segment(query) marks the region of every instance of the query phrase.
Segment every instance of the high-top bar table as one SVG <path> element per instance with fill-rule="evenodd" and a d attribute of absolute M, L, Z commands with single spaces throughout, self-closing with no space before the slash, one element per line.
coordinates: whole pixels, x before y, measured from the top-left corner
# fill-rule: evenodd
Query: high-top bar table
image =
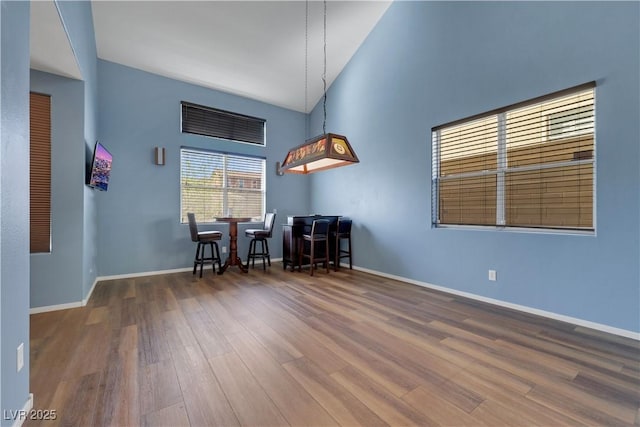
<path fill-rule="evenodd" d="M 218 273 L 220 275 L 224 273 L 229 266 L 237 265 L 243 273 L 247 273 L 248 270 L 246 269 L 237 253 L 237 224 L 240 222 L 244 223 L 251 222 L 251 218 L 245 217 L 219 217 L 215 219 L 218 222 L 225 222 L 229 223 L 229 229 L 230 247 L 229 254 L 222 268 Z"/>

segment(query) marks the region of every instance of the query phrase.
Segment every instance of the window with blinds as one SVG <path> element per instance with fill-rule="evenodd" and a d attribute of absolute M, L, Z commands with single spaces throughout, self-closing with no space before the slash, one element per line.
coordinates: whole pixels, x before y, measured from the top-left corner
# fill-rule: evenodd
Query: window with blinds
<path fill-rule="evenodd" d="M 30 253 L 49 253 L 51 249 L 51 100 L 49 95 L 30 93 Z"/>
<path fill-rule="evenodd" d="M 595 85 L 591 83 L 432 129 L 432 217 L 435 225 L 465 225 L 556 229 L 594 231 L 595 141 Z"/>
<path fill-rule="evenodd" d="M 224 153 L 182 148 L 181 153 L 181 223 L 188 223 L 187 213 L 193 212 L 199 222 L 213 222 L 215 218 L 231 215 L 241 217 L 248 217 L 260 222 L 264 216 L 266 187 L 265 180 L 265 159 Z"/>
<path fill-rule="evenodd" d="M 260 145 L 265 145 L 265 125 L 266 121 L 262 119 L 190 103 L 182 101 L 181 104 L 181 132 L 207 136 Z"/>

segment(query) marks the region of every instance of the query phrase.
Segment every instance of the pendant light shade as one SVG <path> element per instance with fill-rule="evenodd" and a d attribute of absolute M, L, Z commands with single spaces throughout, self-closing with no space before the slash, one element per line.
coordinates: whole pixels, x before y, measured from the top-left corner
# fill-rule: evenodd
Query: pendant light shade
<path fill-rule="evenodd" d="M 327 4 L 326 0 L 323 2 L 324 12 L 324 68 L 322 78 L 324 87 L 323 104 L 324 113 L 323 120 L 323 134 L 314 138 L 308 139 L 304 143 L 289 150 L 281 167 L 277 162 L 276 171 L 279 176 L 285 173 L 307 174 L 352 164 L 359 163 L 359 160 L 345 136 L 326 132 L 326 101 L 327 97 L 326 78 L 326 32 Z M 307 51 L 308 35 L 308 0 L 307 0 L 305 11 L 305 110 L 307 105 Z"/>
<path fill-rule="evenodd" d="M 351 164 L 358 163 L 359 160 L 345 136 L 331 133 L 327 133 L 308 140 L 305 143 L 291 149 L 288 153 L 281 168 L 282 172 L 287 173 L 307 174 Z"/>

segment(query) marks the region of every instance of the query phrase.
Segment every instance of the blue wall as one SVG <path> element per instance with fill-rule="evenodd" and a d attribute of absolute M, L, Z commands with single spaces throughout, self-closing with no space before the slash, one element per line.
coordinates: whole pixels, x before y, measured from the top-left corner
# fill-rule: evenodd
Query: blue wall
<path fill-rule="evenodd" d="M 631 331 L 640 332 L 640 208 L 639 56 L 639 3 L 587 2 L 395 2 L 329 90 L 327 130 L 347 135 L 362 163 L 313 176 L 311 187 L 312 211 L 337 212 L 354 217 L 355 263 L 360 267 Z M 430 196 L 431 156 L 430 129 L 434 126 L 594 80 L 596 84 L 597 236 L 584 236 L 488 230 L 431 229 Z M 315 108 L 311 122 L 317 134 L 321 128 L 321 109 Z M 488 282 L 487 269 L 497 269 L 498 282 Z"/>
<path fill-rule="evenodd" d="M 99 61 L 99 130 L 101 140 L 113 155 L 113 165 L 108 192 L 98 194 L 98 224 L 99 276 L 105 276 L 183 268 L 192 265 L 195 248 L 189 237 L 188 225 L 180 224 L 180 195 L 179 176 L 180 147 L 185 146 L 266 157 L 267 211 L 277 210 L 275 236 L 281 236 L 281 225 L 287 215 L 309 213 L 308 177 L 286 175 L 281 177 L 275 175 L 275 162 L 283 160 L 288 148 L 301 143 L 305 136 L 305 115 L 299 113 L 240 97 L 180 82 L 105 61 Z M 267 145 L 262 147 L 194 135 L 180 134 L 180 104 L 182 100 L 262 118 L 267 120 Z M 166 148 L 166 166 L 158 166 L 153 163 L 153 149 L 157 146 Z M 282 256 L 282 240 L 276 237 L 269 243 L 273 258 Z M 240 224 L 239 250 L 244 259 L 249 244 L 241 230 L 249 226 Z M 215 223 L 207 228 L 220 230 L 227 234 L 228 225 Z M 228 246 L 227 238 L 221 244 Z"/>
<path fill-rule="evenodd" d="M 3 416 L 0 422 L 3 426 L 13 425 L 14 420 L 3 415 L 23 408 L 29 397 L 29 199 L 29 2 L 2 2 L 0 6 L 0 72 L 1 76 L 0 97 L 0 406 Z M 16 373 L 16 348 L 24 343 L 24 369 Z"/>
<path fill-rule="evenodd" d="M 91 7 L 91 2 L 87 1 L 55 1 L 66 32 L 84 81 L 84 118 L 85 162 L 90 162 L 90 158 L 95 142 L 99 139 L 98 130 L 98 87 L 97 54 Z M 94 192 L 84 185 L 81 190 L 83 201 L 83 220 L 77 225 L 82 227 L 82 250 L 80 259 L 82 268 L 82 299 L 86 299 L 97 276 L 98 265 L 97 250 L 97 203 Z"/>
<path fill-rule="evenodd" d="M 82 294 L 85 298 L 97 274 L 105 276 L 182 268 L 192 264 L 193 250 L 186 225 L 179 224 L 179 148 L 184 145 L 267 157 L 267 210 L 278 209 L 277 225 L 288 215 L 312 212 L 339 213 L 354 217 L 355 261 L 359 267 L 636 332 L 640 331 L 640 201 L 639 98 L 639 3 L 602 2 L 395 2 L 328 92 L 328 130 L 348 135 L 362 163 L 310 176 L 275 176 L 275 162 L 282 160 L 287 149 L 300 143 L 307 135 L 304 115 L 255 101 L 191 85 L 96 59 L 90 2 L 57 2 L 84 79 L 84 138 L 86 151 L 99 138 L 115 155 L 110 191 L 102 193 L 83 187 L 70 197 L 82 194 Z M 437 125 L 593 80 L 597 81 L 597 235 L 587 236 L 488 230 L 433 229 L 430 224 L 431 127 Z M 181 99 L 267 119 L 267 147 L 259 147 L 179 133 L 179 107 Z M 317 107 L 311 116 L 309 134 L 320 133 L 323 112 Z M 153 147 L 167 148 L 167 166 L 153 165 Z M 281 256 L 281 240 L 275 237 L 271 246 L 275 258 Z M 487 269 L 498 270 L 498 282 L 487 281 Z M 211 224 L 208 228 L 228 230 L 225 224 Z M 243 256 L 248 242 L 241 238 L 240 249 Z"/>
<path fill-rule="evenodd" d="M 51 204 L 51 253 L 32 254 L 30 258 L 31 283 L 30 290 L 32 308 L 81 301 L 83 297 L 83 267 L 78 261 L 83 258 L 83 221 L 84 207 L 83 196 L 85 177 L 84 100 L 84 82 L 33 70 L 31 70 L 31 91 L 51 95 L 52 144 L 51 149 L 52 161 Z"/>
<path fill-rule="evenodd" d="M 58 12 L 82 74 L 83 82 L 36 71 L 32 72 L 31 90 L 52 95 L 52 251 L 48 254 L 35 254 L 31 256 L 31 307 L 35 308 L 67 304 L 79 304 L 86 300 L 97 276 L 97 212 L 94 192 L 86 186 L 85 169 L 90 162 L 94 144 L 98 137 L 97 129 L 98 107 L 97 57 L 90 1 L 55 1 Z"/>

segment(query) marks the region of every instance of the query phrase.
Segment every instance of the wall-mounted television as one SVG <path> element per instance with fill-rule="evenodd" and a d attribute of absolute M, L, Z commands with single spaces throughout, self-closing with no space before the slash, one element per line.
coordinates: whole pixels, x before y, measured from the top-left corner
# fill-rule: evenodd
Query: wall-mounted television
<path fill-rule="evenodd" d="M 91 165 L 90 176 L 88 185 L 93 188 L 104 191 L 107 191 L 109 182 L 112 164 L 112 156 L 104 146 L 98 142 L 96 142 Z"/>

